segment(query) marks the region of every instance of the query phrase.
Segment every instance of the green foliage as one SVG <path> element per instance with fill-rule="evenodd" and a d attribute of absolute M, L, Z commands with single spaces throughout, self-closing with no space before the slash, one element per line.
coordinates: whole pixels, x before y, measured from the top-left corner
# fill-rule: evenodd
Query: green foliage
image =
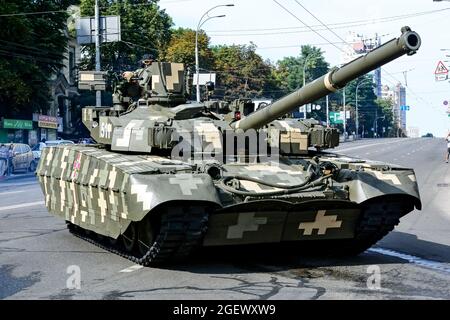
<path fill-rule="evenodd" d="M 40 110 L 44 111 L 48 108 L 49 94 L 49 80 L 52 75 L 61 68 L 64 51 L 66 50 L 67 38 L 64 31 L 67 13 L 56 13 L 33 15 L 16 15 L 0 17 L 0 117 L 20 117 L 29 118 L 32 112 Z M 66 0 L 38 0 L 34 1 L 20 0 L 9 0 L 0 2 L 0 14 L 11 14 L 27 12 L 35 12 L 64 10 L 74 1 Z"/>
<path fill-rule="evenodd" d="M 304 82 L 306 84 L 328 72 L 329 65 L 326 61 L 320 48 L 307 45 L 301 47 L 299 56 L 295 57 L 286 57 L 278 61 L 274 74 L 275 83 L 278 88 L 278 96 L 286 95 L 302 87 Z M 319 120 L 326 121 L 325 103 L 325 99 L 321 99 L 313 103 L 323 106 L 320 111 L 314 111 L 308 115 Z"/>
<path fill-rule="evenodd" d="M 393 112 L 392 112 L 394 105 L 394 103 L 392 99 L 377 99 L 375 102 L 384 118 L 379 120 L 378 125 L 380 128 L 385 127 L 386 129 L 386 133 L 385 131 L 384 136 L 391 137 L 396 137 L 397 135 L 397 129 L 394 125 Z M 381 133 L 382 129 L 378 131 Z"/>
<path fill-rule="evenodd" d="M 101 50 L 102 70 L 110 70 L 119 71 L 135 69 L 144 54 L 151 54 L 156 58 L 161 57 L 170 39 L 171 35 L 170 29 L 173 23 L 170 17 L 165 11 L 160 9 L 156 1 L 144 0 L 119 0 L 115 1 L 103 0 L 99 0 L 100 11 L 100 15 L 120 15 L 121 19 L 121 42 L 105 43 L 101 45 Z M 83 53 L 87 55 L 81 64 L 80 69 L 85 70 L 93 70 L 95 67 L 95 45 L 89 45 L 83 48 Z M 82 16 L 94 16 L 94 0 L 81 0 L 80 8 Z"/>
<path fill-rule="evenodd" d="M 286 57 L 277 62 L 277 67 L 275 71 L 275 78 L 278 82 L 280 89 L 287 93 L 291 92 L 303 86 L 303 79 L 307 83 L 321 76 L 327 72 L 329 66 L 324 57 L 320 48 L 307 45 L 301 47 L 301 51 L 299 57 Z M 305 71 L 305 79 L 304 76 L 304 69 Z"/>
<path fill-rule="evenodd" d="M 253 43 L 249 45 L 237 45 L 227 46 L 223 45 L 213 47 L 213 52 L 215 64 L 214 70 L 218 75 L 217 88 L 221 91 L 224 96 L 237 98 L 242 97 L 259 97 L 271 92 L 273 80 L 272 75 L 272 66 L 269 61 L 264 61 L 261 56 L 255 52 L 256 47 Z"/>
<path fill-rule="evenodd" d="M 172 36 L 165 52 L 164 60 L 171 62 L 184 63 L 193 70 L 195 69 L 195 48 L 196 30 L 179 28 L 172 31 Z M 214 65 L 212 49 L 209 46 L 209 38 L 204 31 L 200 31 L 198 37 L 199 61 L 199 66 L 203 69 L 210 70 Z"/>

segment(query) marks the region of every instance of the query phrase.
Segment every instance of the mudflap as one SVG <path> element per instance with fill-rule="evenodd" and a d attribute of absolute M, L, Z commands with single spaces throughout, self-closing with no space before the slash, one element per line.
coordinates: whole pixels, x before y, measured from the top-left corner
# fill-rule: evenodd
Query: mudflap
<path fill-rule="evenodd" d="M 361 213 L 361 207 L 353 202 L 338 200 L 312 200 L 298 204 L 294 204 L 278 200 L 262 200 L 230 206 L 214 212 L 210 215 L 208 229 L 203 242 L 203 246 L 217 246 L 284 242 L 341 239 L 354 238 L 357 223 Z"/>

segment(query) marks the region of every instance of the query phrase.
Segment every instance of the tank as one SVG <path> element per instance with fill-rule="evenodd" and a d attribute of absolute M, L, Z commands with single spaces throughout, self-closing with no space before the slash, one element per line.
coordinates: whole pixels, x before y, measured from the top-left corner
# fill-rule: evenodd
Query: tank
<path fill-rule="evenodd" d="M 412 55 L 420 48 L 420 36 L 405 26 L 400 37 L 341 67 L 333 69 L 329 73 L 271 104 L 257 109 L 247 98 L 228 103 L 222 101 L 188 102 L 189 82 L 183 64 L 149 61 L 138 71 L 124 72 L 115 86 L 112 107 L 87 107 L 82 110 L 82 120 L 97 144 L 85 145 L 62 145 L 43 149 L 37 173 L 49 212 L 65 220 L 70 232 L 105 249 L 143 265 L 167 264 L 187 257 L 198 247 L 253 245 L 307 246 L 320 253 L 328 251 L 341 255 L 354 255 L 366 250 L 393 229 L 405 214 L 422 207 L 414 170 L 391 164 L 347 157 L 325 151 L 339 145 L 339 131 L 325 127 L 313 119 L 301 120 L 285 117 L 295 109 L 323 97 L 343 87 L 349 82 L 403 55 Z M 105 86 L 101 73 L 85 72 L 80 78 L 80 88 L 98 89 Z"/>

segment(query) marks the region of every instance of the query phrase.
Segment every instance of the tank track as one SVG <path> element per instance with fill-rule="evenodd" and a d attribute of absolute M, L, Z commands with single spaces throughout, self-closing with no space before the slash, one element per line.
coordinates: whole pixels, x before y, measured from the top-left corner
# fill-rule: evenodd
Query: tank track
<path fill-rule="evenodd" d="M 185 258 L 201 245 L 205 233 L 207 229 L 208 215 L 206 208 L 200 207 L 187 207 L 183 208 L 177 208 L 172 211 L 169 207 L 165 212 L 161 214 L 161 227 L 152 245 L 144 255 L 133 252 L 128 252 L 123 248 L 120 241 L 116 244 L 112 244 L 109 238 L 84 229 L 67 221 L 66 221 L 69 231 L 74 235 L 103 249 L 130 260 L 135 263 L 145 266 L 149 266 L 162 265 L 168 262 L 181 260 Z"/>
<path fill-rule="evenodd" d="M 390 200 L 375 202 L 371 202 L 364 205 L 362 213 L 355 231 L 355 237 L 351 239 L 333 240 L 327 240 L 320 244 L 314 249 L 332 256 L 354 256 L 362 253 L 374 245 L 391 231 L 399 224 L 401 217 L 413 209 L 409 210 L 404 203 L 394 199 Z"/>

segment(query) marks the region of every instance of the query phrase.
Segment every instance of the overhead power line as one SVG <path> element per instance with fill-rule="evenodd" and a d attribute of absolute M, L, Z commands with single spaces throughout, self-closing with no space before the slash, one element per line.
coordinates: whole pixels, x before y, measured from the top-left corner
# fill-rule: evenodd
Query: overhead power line
<path fill-rule="evenodd" d="M 306 11 L 316 20 L 321 24 L 329 31 L 333 34 L 338 38 L 344 42 L 346 42 L 346 40 L 344 39 L 334 31 L 331 29 L 315 15 L 310 11 L 303 5 L 297 0 L 293 0 Z"/>
<path fill-rule="evenodd" d="M 407 19 L 409 18 L 440 13 L 450 10 L 450 7 L 437 10 L 433 10 L 400 15 L 391 16 L 383 17 L 375 19 L 367 20 L 368 19 L 361 20 L 357 20 L 334 23 L 327 24 L 330 27 L 334 27 L 334 29 L 342 28 L 346 28 L 358 26 L 362 25 L 375 24 L 390 22 Z M 309 29 L 303 26 L 289 27 L 265 28 L 228 29 L 226 30 L 206 30 L 209 34 L 220 33 L 239 33 L 244 32 L 273 31 L 277 31 L 272 33 L 261 33 L 261 35 L 276 34 L 284 33 L 283 30 L 295 30 L 285 33 L 310 32 Z M 311 25 L 312 28 L 321 28 L 322 25 Z M 248 34 L 251 35 L 256 35 L 254 34 Z"/>
<path fill-rule="evenodd" d="M 288 9 L 281 4 L 276 0 L 272 0 L 290 15 L 293 17 L 316 34 L 339 50 L 341 50 L 339 47 L 332 43 L 318 32 L 304 22 Z"/>
<path fill-rule="evenodd" d="M 296 0 L 293 0 L 304 9 L 318 21 L 325 27 L 329 30 L 336 36 L 345 43 L 350 44 L 343 39 L 333 31 L 324 23 L 319 19 L 311 12 L 308 10 Z M 405 87 L 411 94 L 416 101 L 424 103 L 433 107 L 437 107 L 429 103 L 424 99 L 416 94 L 411 88 Z M 297 20 L 310 29 L 313 29 L 301 20 L 293 13 L 289 10 L 280 4 L 277 0 L 272 0 L 276 3 L 286 11 Z M 338 47 L 333 43 L 323 36 L 318 32 L 314 30 L 314 32 L 327 42 L 332 45 L 340 51 L 345 52 L 343 49 Z M 397 82 L 401 84 L 401 82 L 389 72 L 383 68 L 381 70 L 388 75 Z M 398 84 L 393 83 L 386 78 L 384 79 L 395 86 Z"/>
<path fill-rule="evenodd" d="M 10 17 L 17 16 L 36 15 L 41 15 L 57 13 L 67 13 L 67 10 L 52 10 L 54 11 L 49 11 L 31 12 L 24 12 L 16 13 L 4 14 L 0 14 L 0 17 Z"/>

